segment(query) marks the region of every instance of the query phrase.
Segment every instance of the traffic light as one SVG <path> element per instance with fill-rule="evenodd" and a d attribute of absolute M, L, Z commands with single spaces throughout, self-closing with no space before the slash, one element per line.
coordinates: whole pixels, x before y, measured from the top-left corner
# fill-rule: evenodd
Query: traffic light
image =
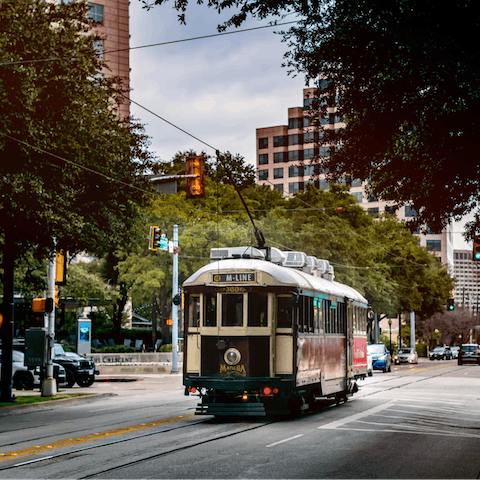
<path fill-rule="evenodd" d="M 447 310 L 449 311 L 453 311 L 455 308 L 455 302 L 453 298 L 451 298 L 447 300 Z"/>
<path fill-rule="evenodd" d="M 185 163 L 186 185 L 186 198 L 203 198 L 205 195 L 205 161 L 204 156 L 188 156 Z"/>
<path fill-rule="evenodd" d="M 480 261 L 480 236 L 476 236 L 474 237 L 473 252 L 473 260 L 476 261 Z"/>
<path fill-rule="evenodd" d="M 151 226 L 150 229 L 150 234 L 149 249 L 156 252 L 160 245 L 161 233 L 161 229 L 157 226 Z"/>
<path fill-rule="evenodd" d="M 53 311 L 54 307 L 54 299 L 50 298 L 34 298 L 32 302 L 32 308 L 33 312 L 38 313 L 49 313 Z"/>
<path fill-rule="evenodd" d="M 55 273 L 55 285 L 66 285 L 66 279 L 67 263 L 68 253 L 63 250 L 58 251 L 60 252 L 56 252 Z"/>

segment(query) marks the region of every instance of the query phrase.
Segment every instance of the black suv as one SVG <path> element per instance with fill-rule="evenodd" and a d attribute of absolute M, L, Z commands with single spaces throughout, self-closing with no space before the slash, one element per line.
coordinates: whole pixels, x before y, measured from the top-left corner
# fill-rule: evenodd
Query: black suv
<path fill-rule="evenodd" d="M 466 363 L 473 363 L 480 364 L 480 346 L 477 344 L 462 344 L 458 356 L 458 365 L 462 365 Z"/>
<path fill-rule="evenodd" d="M 54 361 L 62 365 L 66 371 L 66 386 L 71 387 L 76 383 L 82 387 L 89 387 L 95 382 L 95 374 L 99 374 L 99 371 L 95 369 L 95 365 L 92 360 L 84 358 L 80 355 L 67 352 L 63 349 L 62 345 L 56 343 L 54 346 Z"/>

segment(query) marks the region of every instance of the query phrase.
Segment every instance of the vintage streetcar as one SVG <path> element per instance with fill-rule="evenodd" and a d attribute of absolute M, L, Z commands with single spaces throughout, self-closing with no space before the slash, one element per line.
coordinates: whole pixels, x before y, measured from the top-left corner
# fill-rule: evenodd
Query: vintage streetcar
<path fill-rule="evenodd" d="M 199 415 L 270 415 L 297 414 L 309 408 L 320 398 L 334 398 L 337 402 L 344 401 L 357 390 L 356 380 L 365 377 L 367 372 L 367 300 L 353 288 L 334 281 L 333 267 L 327 261 L 309 257 L 304 252 L 283 252 L 275 248 L 233 247 L 211 249 L 211 263 L 201 268 L 184 282 L 184 375 L 185 395 L 198 394 L 201 400 L 195 413 Z"/>

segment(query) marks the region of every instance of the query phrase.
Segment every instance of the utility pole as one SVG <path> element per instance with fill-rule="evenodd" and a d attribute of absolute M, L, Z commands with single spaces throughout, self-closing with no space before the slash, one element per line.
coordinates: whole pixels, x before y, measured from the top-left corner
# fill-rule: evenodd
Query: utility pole
<path fill-rule="evenodd" d="M 415 312 L 410 312 L 410 317 L 411 341 L 411 348 L 415 349 Z"/>
<path fill-rule="evenodd" d="M 178 373 L 178 306 L 174 304 L 174 299 L 178 292 L 178 225 L 174 225 L 173 236 L 173 268 L 172 291 L 172 365 L 171 373 Z"/>
<path fill-rule="evenodd" d="M 55 396 L 57 392 L 56 382 L 53 373 L 53 359 L 52 359 L 54 347 L 55 329 L 55 292 L 56 270 L 56 256 L 55 252 L 56 242 L 54 238 L 53 242 L 54 250 L 48 266 L 48 273 L 47 277 L 48 285 L 48 298 L 52 299 L 53 303 L 53 307 L 48 314 L 48 324 L 47 347 L 47 359 L 45 373 L 45 378 L 43 379 L 41 396 Z"/>

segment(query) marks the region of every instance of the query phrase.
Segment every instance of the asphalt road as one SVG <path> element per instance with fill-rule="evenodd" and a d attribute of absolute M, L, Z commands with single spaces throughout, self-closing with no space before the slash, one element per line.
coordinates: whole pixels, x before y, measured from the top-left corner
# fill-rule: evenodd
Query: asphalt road
<path fill-rule="evenodd" d="M 217 421 L 209 417 L 193 417 L 196 397 L 184 397 L 180 376 L 124 383 L 99 382 L 90 387 L 102 394 L 96 400 L 81 404 L 57 406 L 44 410 L 33 410 L 0 417 L 0 478 L 480 478 L 480 368 L 476 366 L 458 366 L 452 361 L 432 362 L 425 361 L 416 366 L 396 366 L 391 373 L 376 372 L 360 384 L 360 391 L 344 405 L 325 406 L 321 411 L 292 420 L 244 419 Z"/>

